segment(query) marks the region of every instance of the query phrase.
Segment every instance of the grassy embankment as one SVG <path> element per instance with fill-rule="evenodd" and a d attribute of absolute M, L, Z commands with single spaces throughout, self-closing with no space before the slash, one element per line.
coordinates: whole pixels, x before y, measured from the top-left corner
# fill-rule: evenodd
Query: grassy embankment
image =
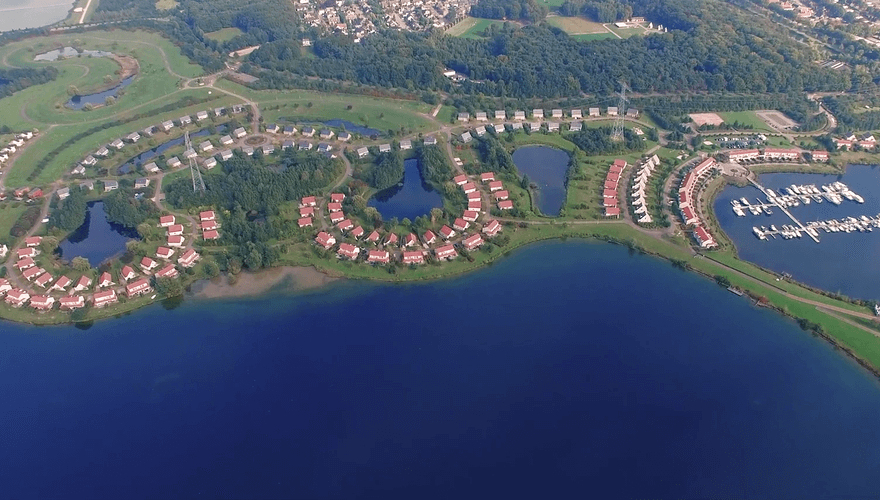
<path fill-rule="evenodd" d="M 6 179 L 6 187 L 49 183 L 59 178 L 84 156 L 117 137 L 202 108 L 180 109 L 158 113 L 158 109 L 184 97 L 207 98 L 209 89 L 178 89 L 178 79 L 169 73 L 165 63 L 166 58 L 172 71 L 188 78 L 202 74 L 201 68 L 188 62 L 178 49 L 161 37 L 143 32 L 114 32 L 62 35 L 14 43 L 0 48 L 0 58 L 5 55 L 10 65 L 27 66 L 56 65 L 62 72 L 55 81 L 26 89 L 0 101 L 0 115 L 10 117 L 10 126 L 18 130 L 37 128 L 44 132 L 23 153 Z M 100 107 L 90 111 L 74 111 L 63 106 L 69 97 L 68 89 L 71 85 L 88 89 L 107 85 L 103 78 L 114 73 L 119 66 L 111 59 L 82 57 L 52 63 L 32 61 L 34 55 L 61 45 L 75 45 L 86 49 L 103 50 L 135 57 L 139 63 L 139 75 L 113 105 Z M 31 181 L 28 177 L 41 159 L 73 137 L 94 127 L 96 132 L 71 144 L 53 158 L 39 176 Z M 137 115 L 148 115 L 142 119 L 113 128 L 99 129 L 103 122 L 130 119 Z M 239 100 L 215 95 L 222 98 L 211 104 L 226 105 Z"/>
<path fill-rule="evenodd" d="M 217 88 L 225 89 L 252 100 L 258 103 L 265 123 L 284 121 L 297 122 L 315 122 L 336 119 L 346 120 L 355 124 L 377 129 L 386 133 L 390 130 L 411 134 L 429 131 L 437 127 L 428 117 L 434 107 L 423 102 L 381 98 L 350 94 L 332 94 L 303 90 L 278 91 L 270 90 L 256 91 L 227 80 L 221 80 L 216 83 Z"/>

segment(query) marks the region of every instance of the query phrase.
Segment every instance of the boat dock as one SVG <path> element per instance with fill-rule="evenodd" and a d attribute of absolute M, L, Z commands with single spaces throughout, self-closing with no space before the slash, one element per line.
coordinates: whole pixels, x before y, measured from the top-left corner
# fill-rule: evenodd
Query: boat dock
<path fill-rule="evenodd" d="M 841 219 L 833 219 L 822 221 L 815 221 L 807 222 L 804 229 L 785 224 L 779 228 L 772 224 L 769 228 L 763 226 L 753 228 L 753 232 L 759 239 L 765 240 L 769 237 L 780 236 L 784 239 L 800 238 L 804 234 L 811 236 L 816 240 L 820 229 L 827 233 L 871 232 L 876 228 L 880 228 L 880 214 L 874 217 L 864 215 L 857 217 L 852 216 Z"/>
<path fill-rule="evenodd" d="M 795 234 L 801 234 L 801 231 L 806 234 L 817 243 L 819 243 L 818 232 L 814 228 L 810 230 L 793 215 L 791 213 L 786 207 L 787 203 L 773 203 L 774 199 L 778 198 L 773 192 L 765 188 L 752 179 L 748 179 L 750 183 L 751 183 L 767 196 L 768 200 L 768 205 L 774 205 L 780 209 L 785 215 L 789 217 L 796 227 Z M 759 236 L 760 239 L 766 239 Z"/>

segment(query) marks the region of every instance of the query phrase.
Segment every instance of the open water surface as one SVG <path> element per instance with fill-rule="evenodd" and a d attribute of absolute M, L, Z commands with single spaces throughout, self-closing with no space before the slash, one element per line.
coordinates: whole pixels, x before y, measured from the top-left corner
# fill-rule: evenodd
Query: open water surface
<path fill-rule="evenodd" d="M 520 173 L 528 175 L 530 182 L 537 185 L 537 205 L 543 214 L 553 216 L 558 215 L 566 200 L 566 190 L 565 181 L 570 159 L 568 153 L 559 149 L 545 146 L 526 146 L 517 149 L 511 157 Z"/>
<path fill-rule="evenodd" d="M 3 0 L 0 4 L 0 32 L 20 29 L 42 27 L 65 19 L 74 2 L 69 0 Z"/>
<path fill-rule="evenodd" d="M 341 281 L 317 292 L 293 295 L 276 293 L 247 300 L 187 301 L 172 311 L 158 305 L 81 330 L 74 327 L 38 328 L 4 323 L 0 353 L 0 422 L 6 430 L 0 460 L 0 484 L 5 498 L 174 499 L 210 498 L 433 499 L 468 498 L 792 498 L 876 498 L 880 492 L 880 425 L 880 382 L 853 362 L 775 313 L 759 309 L 707 280 L 613 245 L 572 241 L 534 245 L 477 272 L 458 278 L 408 286 Z"/>
<path fill-rule="evenodd" d="M 135 229 L 130 229 L 115 223 L 111 223 L 107 218 L 103 202 L 98 201 L 89 203 L 86 219 L 83 224 L 62 241 L 59 246 L 62 258 L 69 261 L 78 256 L 86 257 L 92 265 L 96 266 L 105 260 L 126 251 L 126 242 L 131 239 L 138 239 L 139 235 Z"/>
<path fill-rule="evenodd" d="M 405 172 L 400 184 L 376 193 L 368 202 L 368 206 L 376 207 L 384 219 L 388 220 L 394 217 L 399 219 L 408 218 L 413 221 L 417 216 L 429 215 L 432 208 L 443 206 L 442 197 L 423 181 L 418 165 L 418 159 L 408 159 L 404 161 Z"/>

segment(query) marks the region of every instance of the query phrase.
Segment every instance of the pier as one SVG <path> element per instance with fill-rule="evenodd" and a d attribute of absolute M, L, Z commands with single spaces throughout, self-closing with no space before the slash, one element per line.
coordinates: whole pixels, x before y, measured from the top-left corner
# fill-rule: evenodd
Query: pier
<path fill-rule="evenodd" d="M 806 234 L 817 243 L 819 243 L 818 234 L 815 229 L 810 230 L 793 215 L 791 213 L 782 203 L 778 204 L 774 204 L 787 216 L 788 216 L 798 229 Z M 749 178 L 748 181 L 756 187 L 770 199 L 775 198 L 775 196 L 771 196 L 764 187 L 759 184 L 753 179 Z"/>

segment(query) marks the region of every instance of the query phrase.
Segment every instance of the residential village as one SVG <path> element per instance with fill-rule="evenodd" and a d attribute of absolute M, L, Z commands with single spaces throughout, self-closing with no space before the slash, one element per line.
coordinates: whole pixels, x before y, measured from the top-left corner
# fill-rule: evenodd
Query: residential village
<path fill-rule="evenodd" d="M 226 126 L 247 110 L 242 104 L 229 107 L 204 110 L 128 133 L 91 152 L 71 169 L 62 184 L 45 194 L 42 187 L 19 188 L 10 193 L 0 192 L 0 202 L 8 196 L 21 201 L 35 201 L 49 194 L 63 201 L 73 189 L 98 190 L 104 194 L 120 188 L 120 182 L 132 183 L 137 196 L 147 196 L 164 175 L 187 167 L 191 159 L 206 172 L 236 155 L 271 154 L 287 149 L 316 152 L 340 161 L 364 159 L 375 153 L 412 150 L 416 139 L 426 148 L 446 141 L 434 135 L 385 141 L 355 135 L 343 129 L 303 123 L 267 123 L 254 133 L 242 126 Z M 313 234 L 314 243 L 331 258 L 379 266 L 397 264 L 412 266 L 448 261 L 477 250 L 515 220 L 504 217 L 515 205 L 509 191 L 493 172 L 465 173 L 460 158 L 451 158 L 459 173 L 451 180 L 467 197 L 466 209 L 448 222 L 418 234 L 411 232 L 387 232 L 346 214 L 346 195 L 340 191 L 324 196 L 308 196 L 300 200 L 298 227 Z M 11 307 L 29 307 L 37 311 L 59 310 L 70 311 L 87 306 L 102 308 L 143 295 L 155 296 L 155 278 L 176 278 L 199 261 L 201 244 L 221 238 L 220 217 L 207 207 L 197 217 L 161 216 L 157 225 L 167 232 L 164 242 L 150 255 L 141 255 L 129 264 L 112 266 L 114 272 L 84 273 L 48 272 L 38 236 L 28 237 L 21 248 L 14 248 L 14 272 L 0 283 L 0 294 Z M 588 126 L 587 121 L 615 119 L 620 113 L 614 106 L 604 108 L 568 109 L 495 110 L 457 113 L 450 135 L 455 147 L 466 148 L 477 138 L 509 132 L 546 133 L 577 132 Z M 648 207 L 657 202 L 646 189 L 662 159 L 649 153 L 632 165 L 622 159 L 613 160 L 596 195 L 605 218 L 631 217 L 634 224 L 651 225 L 654 221 Z M 710 249 L 718 246 L 699 208 L 700 191 L 718 170 L 715 158 L 705 158 L 682 176 L 676 202 L 684 228 L 699 248 Z M 828 160 L 828 152 L 765 147 L 760 149 L 731 149 L 722 151 L 719 158 L 732 164 L 743 164 Z M 174 140 L 184 130 L 188 132 L 216 128 L 215 135 L 199 136 L 188 149 L 182 145 L 167 150 L 164 154 L 102 178 L 119 166 L 121 154 L 143 154 L 145 138 Z M 626 109 L 624 115 L 630 130 L 640 136 L 647 125 L 637 109 Z M 874 137 L 870 135 L 837 139 L 838 148 L 875 146 Z M 7 157 L 33 136 L 33 132 L 21 133 L 2 151 Z M 630 206 L 625 215 L 623 205 Z"/>
<path fill-rule="evenodd" d="M 408 31 L 421 31 L 431 28 L 445 28 L 468 13 L 475 0 L 382 0 L 376 3 L 363 2 L 346 2 L 339 0 L 332 2 L 320 2 L 316 0 L 294 0 L 294 4 L 304 23 L 322 34 L 339 34 L 352 36 L 356 43 L 380 28 L 387 28 Z M 303 46 L 310 46 L 314 41 L 306 37 L 303 41 Z"/>

